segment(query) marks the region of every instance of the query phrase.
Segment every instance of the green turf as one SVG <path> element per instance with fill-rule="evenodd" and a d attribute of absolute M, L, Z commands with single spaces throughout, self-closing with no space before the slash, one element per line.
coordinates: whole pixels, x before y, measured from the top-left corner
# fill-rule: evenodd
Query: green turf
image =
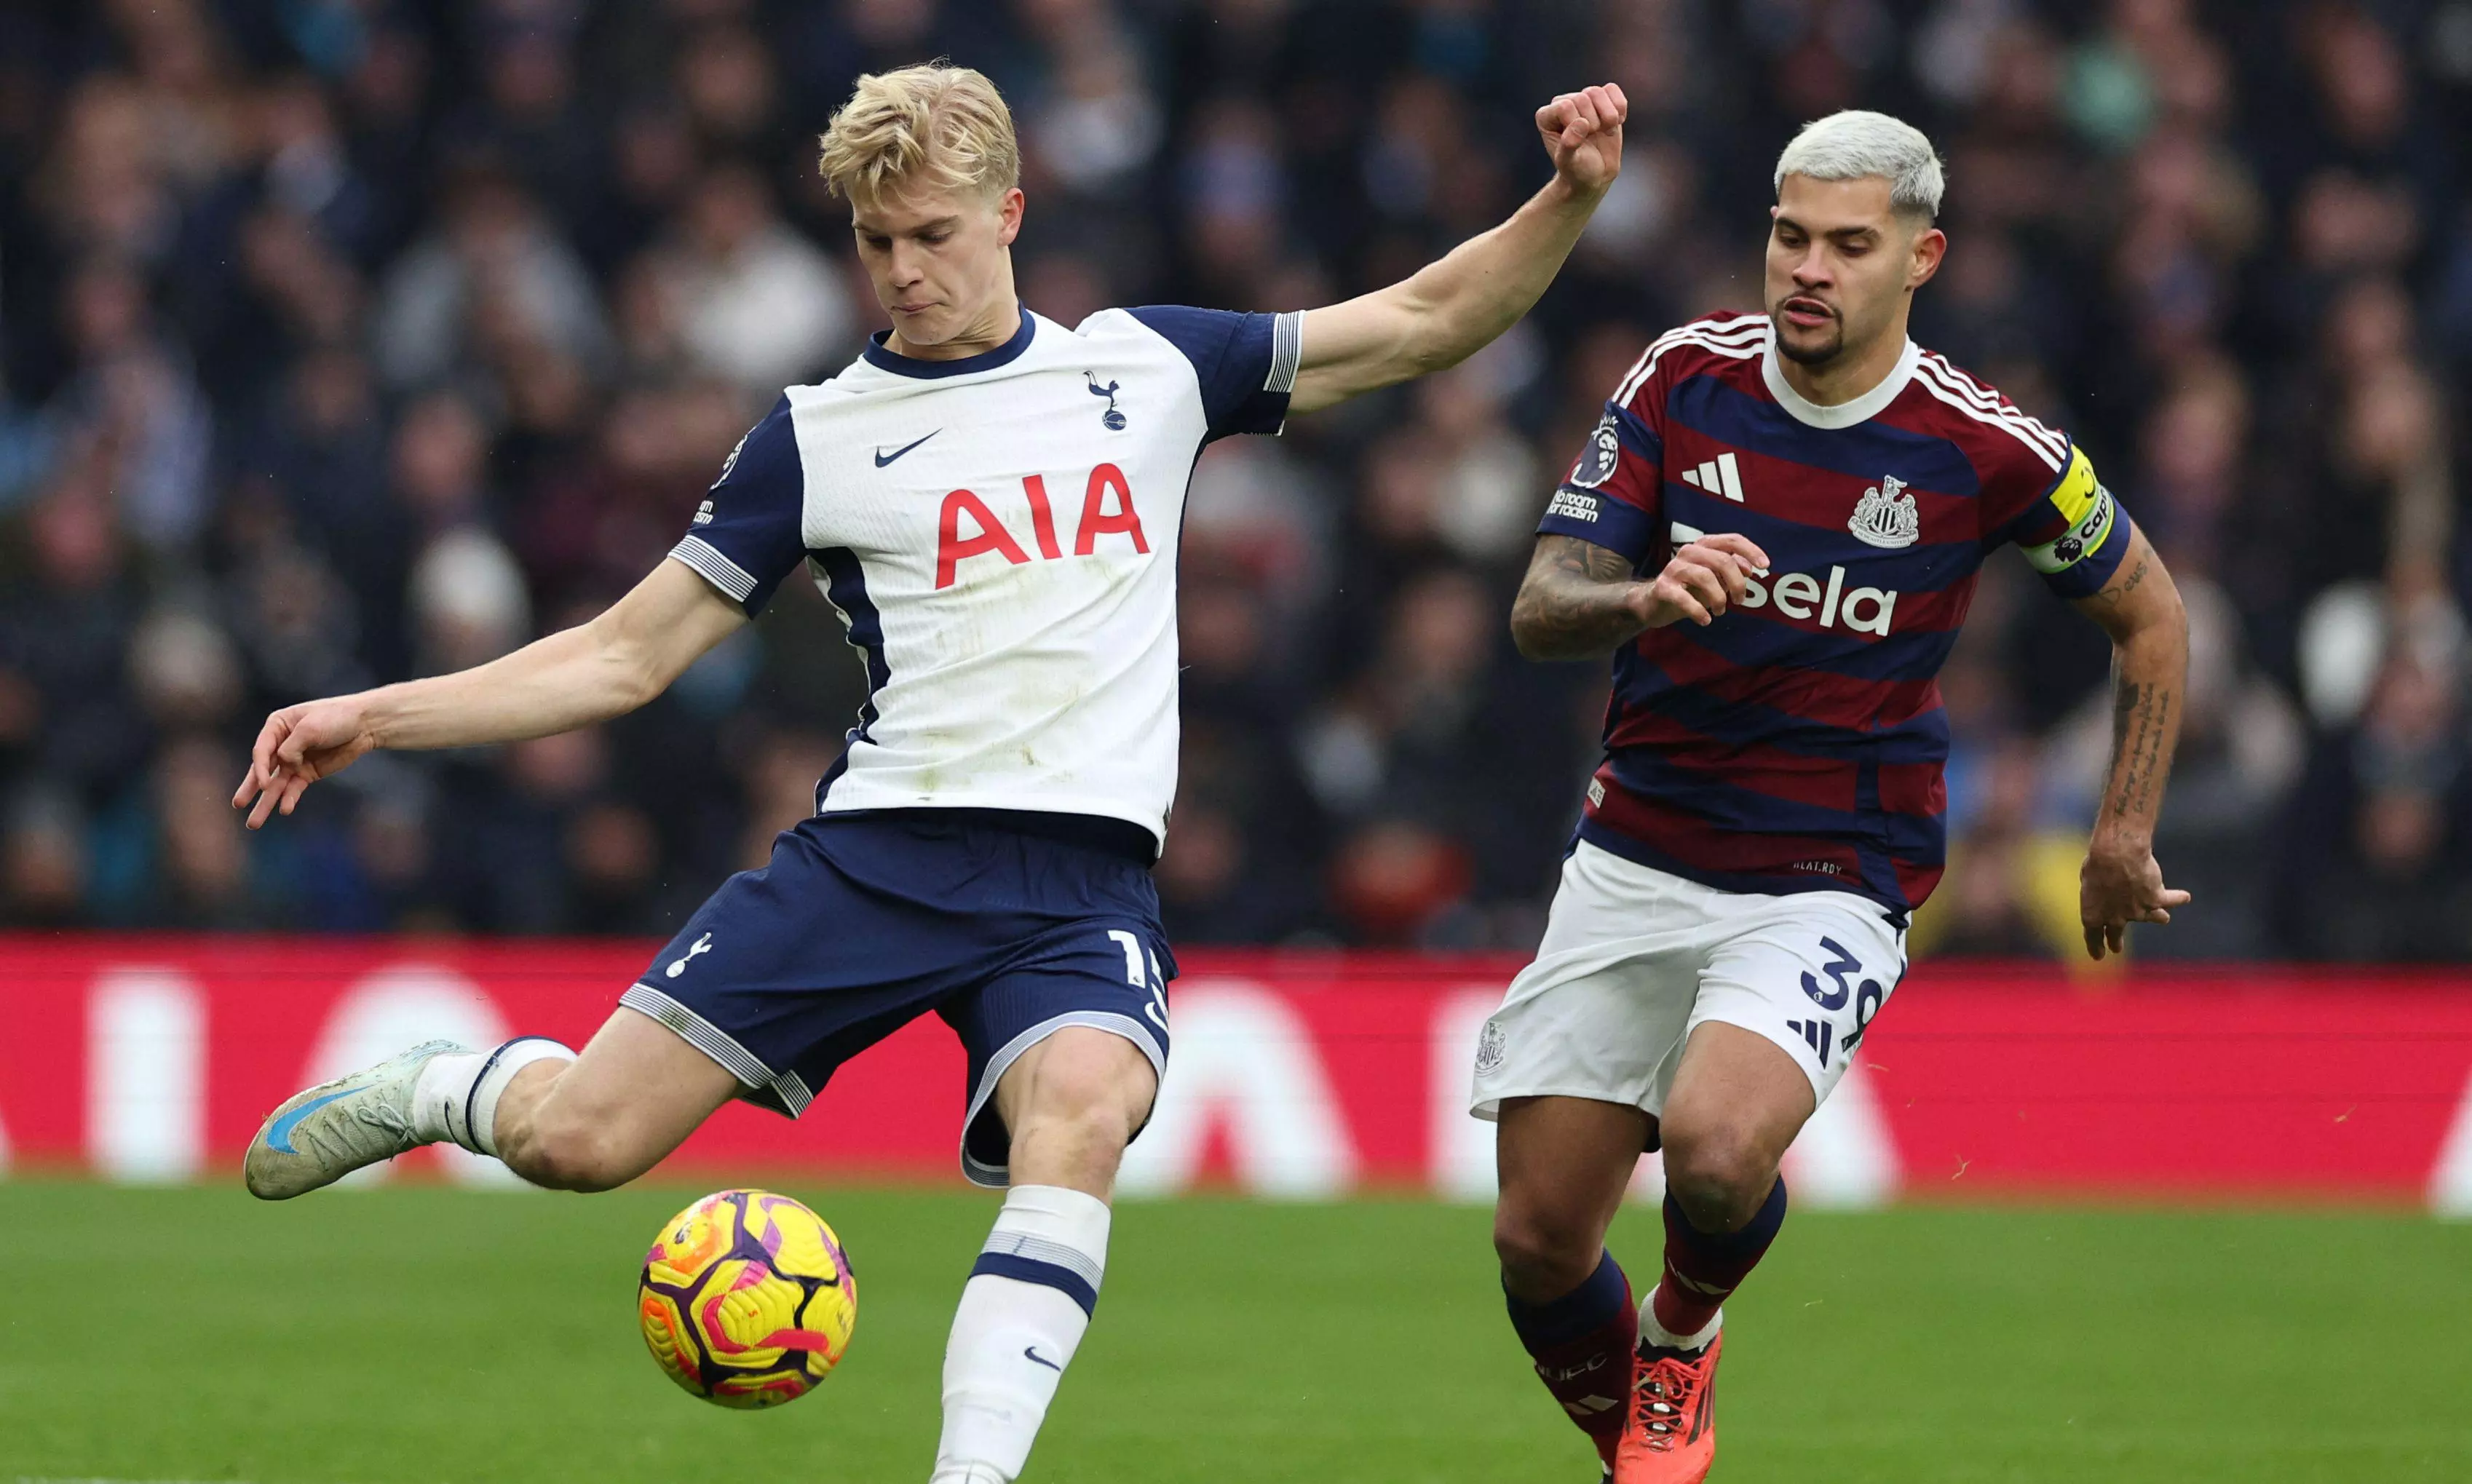
<path fill-rule="evenodd" d="M 939 1360 L 949 1309 L 993 1206 L 969 1194 L 796 1190 L 836 1222 L 860 1265 L 864 1309 L 850 1358 L 820 1393 L 775 1413 L 732 1414 L 688 1400 L 654 1370 L 633 1330 L 634 1261 L 659 1223 L 695 1192 L 662 1188 L 589 1198 L 408 1189 L 259 1206 L 233 1190 L 135 1190 L 0 1183 L 0 1483 L 24 1477 L 340 1484 L 444 1481 L 921 1481 L 933 1449 Z M 1801 1214 L 1731 1313 L 1719 1484 L 1764 1482 L 2472 1480 L 2472 1227 L 2372 1216 L 1917 1210 L 1869 1216 Z M 1105 1302 L 1032 1464 L 1033 1484 L 1171 1484 L 1202 1480 L 1460 1484 L 1595 1479 L 1587 1453 L 1532 1379 L 1498 1310 L 1482 1211 L 1398 1202 L 1295 1208 L 1202 1201 L 1129 1207 L 1118 1221 Z M 1616 1244 L 1649 1268 L 1653 1215 L 1632 1213 Z"/>

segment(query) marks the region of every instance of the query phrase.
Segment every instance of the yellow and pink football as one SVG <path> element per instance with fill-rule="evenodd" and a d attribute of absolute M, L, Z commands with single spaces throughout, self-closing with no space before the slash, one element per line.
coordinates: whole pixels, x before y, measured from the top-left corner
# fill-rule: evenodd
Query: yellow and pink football
<path fill-rule="evenodd" d="M 703 1197 L 669 1222 L 647 1255 L 639 1290 L 639 1312 L 646 1344 L 665 1374 L 693 1396 L 732 1408 L 763 1408 L 795 1400 L 821 1382 L 845 1353 L 856 1320 L 856 1283 L 846 1255 L 829 1226 L 804 1205 L 789 1197 L 760 1190 L 731 1189 Z"/>

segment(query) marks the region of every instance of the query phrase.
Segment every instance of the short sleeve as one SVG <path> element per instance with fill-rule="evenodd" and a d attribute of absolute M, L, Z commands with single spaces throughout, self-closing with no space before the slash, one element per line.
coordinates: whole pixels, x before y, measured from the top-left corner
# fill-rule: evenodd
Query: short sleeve
<path fill-rule="evenodd" d="M 691 530 L 670 553 L 754 617 L 780 584 L 806 556 L 803 538 L 804 477 L 787 396 L 738 442 L 695 517 Z"/>
<path fill-rule="evenodd" d="M 2080 600 L 2097 594 L 2113 576 L 2129 546 L 2133 528 L 2127 515 L 2098 477 L 2084 452 L 2072 443 L 2060 475 L 2046 486 L 2030 474 L 2019 479 L 2017 507 L 1993 531 L 1994 544 L 2015 543 L 2054 594 L 2065 600 Z M 1995 487 L 1989 512 L 1997 519 L 2001 513 L 2000 490 Z"/>
<path fill-rule="evenodd" d="M 1276 434 L 1283 425 L 1297 370 L 1301 345 L 1301 314 L 1241 313 L 1175 306 L 1150 306 L 1129 310 L 1130 315 L 1180 350 L 1193 366 L 1199 383 L 1207 423 L 1206 441 L 1236 434 Z"/>
<path fill-rule="evenodd" d="M 1656 552 L 1661 535 L 1658 523 L 1662 479 L 1662 438 L 1645 417 L 1628 406 L 1609 400 L 1570 472 L 1551 499 L 1537 529 L 1537 533 L 1571 536 L 1618 552 L 1637 565 Z"/>

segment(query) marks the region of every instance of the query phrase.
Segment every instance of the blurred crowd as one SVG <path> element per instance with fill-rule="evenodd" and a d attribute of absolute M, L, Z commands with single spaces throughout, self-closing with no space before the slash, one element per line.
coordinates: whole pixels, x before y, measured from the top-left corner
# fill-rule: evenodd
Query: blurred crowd
<path fill-rule="evenodd" d="M 357 930 L 661 933 L 809 807 L 863 690 L 830 608 L 800 583 L 645 711 L 598 730 L 466 754 L 373 756 L 258 836 L 240 831 L 227 802 L 264 713 L 304 697 L 469 665 L 597 611 L 662 558 L 737 436 L 790 383 L 830 375 L 879 321 L 814 164 L 816 135 L 859 73 L 944 55 L 991 74 L 1021 123 L 1030 217 L 1015 256 L 1026 302 L 1066 324 L 1110 303 L 1304 308 L 1389 283 L 1505 216 L 1546 174 L 1530 114 L 1552 92 L 1609 78 L 1633 101 L 1625 173 L 1562 279 L 1530 320 L 1459 370 L 1205 455 L 1183 550 L 1184 782 L 1158 883 L 1179 941 L 1532 947 L 1598 734 L 1604 667 L 1521 663 L 1503 622 L 1537 510 L 1622 371 L 1662 327 L 1717 308 L 1756 308 L 1771 160 L 1798 122 L 1851 105 L 1892 110 L 1929 130 L 1949 160 L 1949 262 L 1917 309 L 1916 336 L 2078 436 L 2178 576 L 2193 620 L 2190 718 L 2157 854 L 2197 905 L 2139 953 L 2438 960 L 2472 957 L 2472 768 L 2466 768 L 2460 388 L 2472 366 L 2472 4 L 2123 0 L 17 0 L 0 10 L 0 924 Z M 1943 683 L 1954 727 L 1951 873 L 1915 937 L 1936 953 L 2054 954 L 2074 938 L 2075 865 L 2110 738 L 2103 639 L 2041 593 L 2013 554 L 1992 564 Z"/>

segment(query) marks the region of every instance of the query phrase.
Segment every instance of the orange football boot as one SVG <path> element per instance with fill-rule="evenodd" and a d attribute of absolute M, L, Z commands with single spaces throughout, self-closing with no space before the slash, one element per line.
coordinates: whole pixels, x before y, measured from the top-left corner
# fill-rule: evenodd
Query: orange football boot
<path fill-rule="evenodd" d="M 1693 1353 L 1643 1347 L 1639 1354 L 1629 1406 L 1616 1454 L 1612 1484 L 1701 1484 L 1713 1464 L 1716 1441 L 1712 1391 L 1723 1342 L 1723 1331 Z"/>

